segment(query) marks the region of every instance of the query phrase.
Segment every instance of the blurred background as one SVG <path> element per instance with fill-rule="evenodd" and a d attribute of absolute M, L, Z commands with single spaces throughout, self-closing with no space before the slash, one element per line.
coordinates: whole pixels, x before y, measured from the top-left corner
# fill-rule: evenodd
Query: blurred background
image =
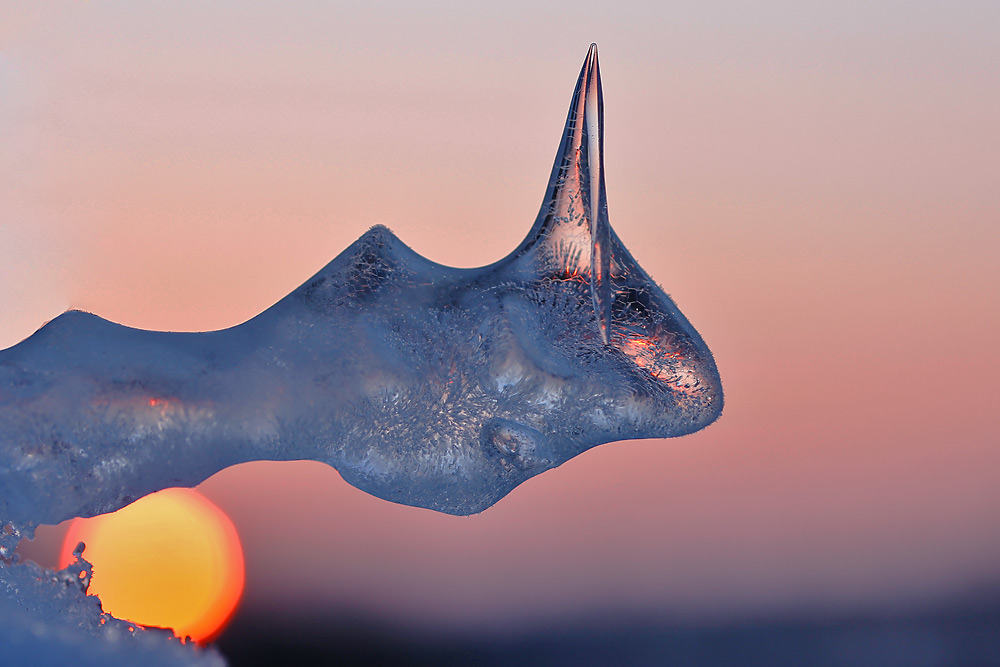
<path fill-rule="evenodd" d="M 680 2 L 508 2 L 56 3 L 41 7 L 0 2 L 0 348 L 15 344 L 67 308 L 83 309 L 132 327 L 195 332 L 232 326 L 257 314 L 300 284 L 375 223 L 384 224 L 420 253 L 443 264 L 467 267 L 494 262 L 518 245 L 537 214 L 580 65 L 591 41 L 599 42 L 605 94 L 607 183 L 611 224 L 642 266 L 671 295 L 714 351 L 728 399 L 720 422 L 691 437 L 606 444 L 528 482 L 481 516 L 458 518 L 391 504 L 356 491 L 321 463 L 255 463 L 224 470 L 198 487 L 233 519 L 244 544 L 247 580 L 243 601 L 219 645 L 235 666 L 295 655 L 301 662 L 416 663 L 717 664 L 1000 664 L 1000 444 L 996 379 L 1000 374 L 1000 3 L 985 1 Z M 58 529 L 42 529 L 32 552 L 41 561 L 59 540 Z"/>

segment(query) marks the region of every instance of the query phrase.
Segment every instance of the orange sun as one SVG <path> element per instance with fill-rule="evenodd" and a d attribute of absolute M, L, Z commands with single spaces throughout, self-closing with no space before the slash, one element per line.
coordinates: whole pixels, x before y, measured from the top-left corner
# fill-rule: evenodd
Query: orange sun
<path fill-rule="evenodd" d="M 142 625 L 171 628 L 178 637 L 187 637 L 202 642 L 215 636 L 228 619 L 238 602 L 244 584 L 244 564 L 241 546 L 235 527 L 221 510 L 193 489 L 171 488 L 147 496 L 113 513 L 73 521 L 64 540 L 61 558 L 61 567 L 73 562 L 72 551 L 80 541 L 87 543 L 83 557 L 94 565 L 89 593 L 100 596 L 103 610 L 118 618 Z"/>

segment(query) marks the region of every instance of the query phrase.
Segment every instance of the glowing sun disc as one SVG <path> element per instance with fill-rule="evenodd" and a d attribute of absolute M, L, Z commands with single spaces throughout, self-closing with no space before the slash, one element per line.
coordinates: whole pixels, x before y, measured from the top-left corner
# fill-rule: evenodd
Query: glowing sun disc
<path fill-rule="evenodd" d="M 244 560 L 238 535 L 230 519 L 217 507 L 193 489 L 171 488 L 148 495 L 113 513 L 73 521 L 64 539 L 61 557 L 61 566 L 74 562 L 72 551 L 80 541 L 87 543 L 83 557 L 94 565 L 89 593 L 100 597 L 103 610 L 116 617 L 142 625 L 170 628 L 181 638 L 189 636 L 196 641 L 204 641 L 216 635 L 234 610 L 242 592 L 244 580 Z"/>

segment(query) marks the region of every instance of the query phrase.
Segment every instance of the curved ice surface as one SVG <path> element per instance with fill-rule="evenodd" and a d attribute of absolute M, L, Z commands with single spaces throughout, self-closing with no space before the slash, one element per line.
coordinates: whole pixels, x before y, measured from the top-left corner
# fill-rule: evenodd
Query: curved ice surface
<path fill-rule="evenodd" d="M 632 438 L 680 436 L 703 428 L 719 416 L 724 398 L 711 352 L 671 300 L 636 263 L 609 225 L 603 167 L 603 110 L 596 48 L 592 46 L 580 75 L 541 210 L 526 239 L 506 258 L 477 270 L 445 267 L 419 256 L 384 227 L 374 227 L 309 280 L 259 316 L 231 329 L 202 333 L 153 332 L 124 327 L 83 312 L 68 311 L 19 344 L 0 353 L 0 520 L 21 529 L 112 510 L 163 487 L 194 485 L 224 467 L 250 460 L 316 459 L 336 467 L 350 484 L 391 501 L 462 515 L 485 510 L 525 480 L 604 442 Z"/>

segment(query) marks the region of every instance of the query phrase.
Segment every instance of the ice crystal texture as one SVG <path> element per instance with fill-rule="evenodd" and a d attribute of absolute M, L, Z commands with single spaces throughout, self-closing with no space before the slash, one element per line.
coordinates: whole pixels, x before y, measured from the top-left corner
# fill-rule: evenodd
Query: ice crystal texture
<path fill-rule="evenodd" d="M 578 81 L 541 210 L 526 239 L 507 258 L 478 269 L 454 269 L 423 259 L 383 227 L 374 227 L 300 287 L 257 317 L 227 330 L 201 333 L 152 332 L 125 327 L 83 312 L 68 311 L 19 344 L 0 353 L 0 521 L 14 528 L 4 548 L 36 525 L 110 511 L 163 487 L 195 485 L 222 468 L 250 460 L 316 459 L 336 467 L 347 482 L 384 499 L 459 515 L 481 512 L 522 482 L 599 444 L 622 439 L 680 436 L 703 428 L 719 416 L 723 403 L 720 380 L 709 348 L 669 298 L 637 264 L 609 225 L 603 161 L 603 104 L 596 48 L 591 47 Z"/>

